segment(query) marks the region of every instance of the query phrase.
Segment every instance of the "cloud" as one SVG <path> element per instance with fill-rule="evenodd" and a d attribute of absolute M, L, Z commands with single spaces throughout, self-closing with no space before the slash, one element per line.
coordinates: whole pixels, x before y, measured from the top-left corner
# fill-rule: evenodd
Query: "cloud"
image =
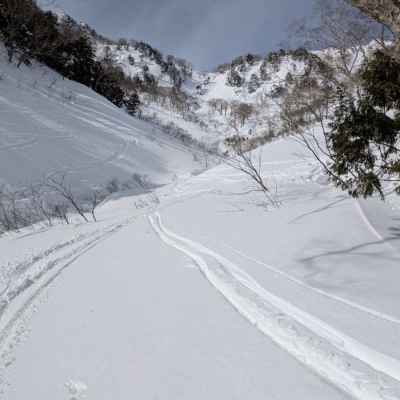
<path fill-rule="evenodd" d="M 188 59 L 201 68 L 209 68 L 246 52 L 256 52 L 265 53 L 277 47 L 278 43 L 285 38 L 287 25 L 291 19 L 311 12 L 312 0 L 187 0 L 57 0 L 57 4 L 77 19 L 87 22 L 101 33 L 114 38 L 125 37 L 146 41 L 164 52 Z"/>

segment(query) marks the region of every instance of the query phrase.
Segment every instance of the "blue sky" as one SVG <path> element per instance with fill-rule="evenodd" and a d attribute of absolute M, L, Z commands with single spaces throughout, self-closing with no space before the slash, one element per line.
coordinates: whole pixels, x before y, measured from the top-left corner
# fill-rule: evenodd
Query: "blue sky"
<path fill-rule="evenodd" d="M 280 43 L 287 38 L 287 28 L 291 21 L 311 14 L 313 0 L 115 0 L 57 0 L 57 5 L 75 18 L 88 23 L 100 33 L 113 38 L 126 37 L 145 41 L 158 48 L 165 54 L 171 54 L 191 60 L 197 68 L 208 69 L 244 53 L 251 52 L 264 54 L 268 51 L 278 48 Z"/>

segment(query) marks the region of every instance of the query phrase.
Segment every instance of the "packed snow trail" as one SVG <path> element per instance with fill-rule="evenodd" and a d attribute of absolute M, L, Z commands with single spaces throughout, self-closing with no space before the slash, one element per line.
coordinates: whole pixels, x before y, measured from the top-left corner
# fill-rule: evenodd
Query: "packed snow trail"
<path fill-rule="evenodd" d="M 219 255 L 200 244 L 173 233 L 164 227 L 159 214 L 155 214 L 154 218 L 150 216 L 149 220 L 153 228 L 164 242 L 184 253 L 194 260 L 208 280 L 224 295 L 239 312 L 277 343 L 292 354 L 299 360 L 336 385 L 358 399 L 381 399 L 390 398 L 394 388 L 400 397 L 400 361 L 394 359 L 373 350 L 340 332 L 314 317 L 268 292 L 243 271 L 224 257 Z M 390 392 L 381 383 L 385 378 L 379 375 L 377 371 L 383 372 L 392 378 Z M 217 262 L 216 266 L 210 266 L 200 254 L 212 257 Z"/>

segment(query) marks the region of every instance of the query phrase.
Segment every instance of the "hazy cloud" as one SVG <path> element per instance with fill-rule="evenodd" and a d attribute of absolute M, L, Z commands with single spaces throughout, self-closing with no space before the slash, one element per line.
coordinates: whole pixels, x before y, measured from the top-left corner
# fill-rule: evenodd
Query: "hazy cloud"
<path fill-rule="evenodd" d="M 277 47 L 281 41 L 285 39 L 287 26 L 292 19 L 306 15 L 311 12 L 312 0 L 149 0 L 57 0 L 57 5 L 79 20 L 87 22 L 100 33 L 115 38 L 124 37 L 144 40 L 164 52 L 189 59 L 199 68 L 209 68 L 247 52 L 265 53 Z"/>

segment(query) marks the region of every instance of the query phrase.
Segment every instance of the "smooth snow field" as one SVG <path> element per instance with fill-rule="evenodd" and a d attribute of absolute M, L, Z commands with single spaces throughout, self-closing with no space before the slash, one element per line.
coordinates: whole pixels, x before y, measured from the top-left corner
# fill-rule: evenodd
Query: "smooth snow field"
<path fill-rule="evenodd" d="M 34 399 L 48 400 L 61 399 L 288 399 L 400 399 L 400 233 L 396 197 L 384 204 L 374 200 L 358 202 L 330 186 L 318 166 L 299 144 L 289 138 L 265 146 L 263 150 L 263 171 L 270 185 L 276 185 L 280 208 L 267 207 L 263 194 L 254 191 L 246 176 L 226 165 L 221 165 L 195 177 L 180 179 L 147 195 L 121 198 L 106 202 L 98 212 L 99 223 L 61 225 L 45 230 L 38 227 L 0 238 L 0 262 L 3 276 L 2 311 L 0 322 L 1 398 L 9 400 Z"/>

